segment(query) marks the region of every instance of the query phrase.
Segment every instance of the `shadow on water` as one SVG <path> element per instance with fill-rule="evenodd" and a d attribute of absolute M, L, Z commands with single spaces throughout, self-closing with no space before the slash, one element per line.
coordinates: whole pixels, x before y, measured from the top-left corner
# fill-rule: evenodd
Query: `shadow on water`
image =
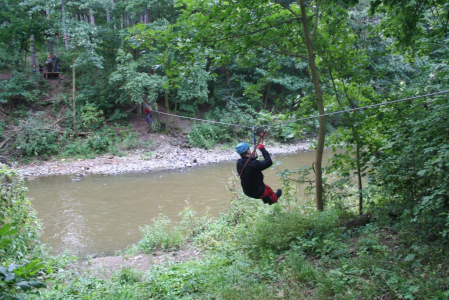
<path fill-rule="evenodd" d="M 70 176 L 58 176 L 42 178 L 25 183 L 29 190 L 28 196 L 31 200 L 44 227 L 42 242 L 51 244 L 56 254 L 68 248 L 72 255 L 83 257 L 90 255 L 110 255 L 119 250 L 125 249 L 129 245 L 137 242 L 142 238 L 139 228 L 147 224 L 161 212 L 173 220 L 179 220 L 179 214 L 186 205 L 186 200 L 196 212 L 203 213 L 208 206 L 210 215 L 217 216 L 228 208 L 230 196 L 226 188 L 229 178 L 235 175 L 235 162 L 224 162 L 217 164 L 211 164 L 182 170 L 124 174 L 111 176 L 89 175 L 77 180 Z M 275 172 L 311 165 L 316 154 L 312 152 L 302 152 L 294 154 L 273 157 L 274 167 L 264 172 L 266 178 L 265 182 L 277 190 L 280 184 Z M 326 158 L 331 152 L 326 152 Z"/>

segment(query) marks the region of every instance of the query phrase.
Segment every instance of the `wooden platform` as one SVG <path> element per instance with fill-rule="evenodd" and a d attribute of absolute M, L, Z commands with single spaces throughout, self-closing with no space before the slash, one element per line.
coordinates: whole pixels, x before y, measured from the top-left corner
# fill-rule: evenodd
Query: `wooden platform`
<path fill-rule="evenodd" d="M 45 72 L 43 73 L 46 78 L 48 79 L 49 75 L 51 78 L 51 76 L 55 76 L 60 77 L 60 72 Z"/>

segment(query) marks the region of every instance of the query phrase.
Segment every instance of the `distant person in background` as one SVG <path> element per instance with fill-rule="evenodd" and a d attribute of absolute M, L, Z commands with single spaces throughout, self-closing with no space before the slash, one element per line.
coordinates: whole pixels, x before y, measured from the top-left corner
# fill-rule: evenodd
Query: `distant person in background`
<path fill-rule="evenodd" d="M 53 66 L 52 59 L 49 54 L 47 57 L 47 59 L 45 63 L 47 66 L 47 72 L 52 72 L 53 70 Z"/>
<path fill-rule="evenodd" d="M 39 64 L 39 72 L 42 73 L 43 73 L 43 66 L 40 62 Z"/>
<path fill-rule="evenodd" d="M 32 67 L 32 71 L 35 75 L 37 72 L 37 70 L 35 65 L 33 65 Z"/>
<path fill-rule="evenodd" d="M 149 126 L 148 127 L 148 133 L 152 132 L 151 131 L 151 111 L 148 106 L 149 105 L 145 105 L 144 114 L 145 112 L 146 117 L 146 121 Z"/>
<path fill-rule="evenodd" d="M 59 72 L 59 59 L 56 54 L 54 54 L 52 59 L 53 67 L 54 67 L 53 69 L 57 72 Z"/>

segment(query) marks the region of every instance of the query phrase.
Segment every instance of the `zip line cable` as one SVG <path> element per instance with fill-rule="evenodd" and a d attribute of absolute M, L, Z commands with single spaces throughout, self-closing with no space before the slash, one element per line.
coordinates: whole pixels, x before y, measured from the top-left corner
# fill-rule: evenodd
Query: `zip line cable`
<path fill-rule="evenodd" d="M 162 114 L 168 115 L 169 116 L 173 116 L 181 118 L 194 120 L 212 123 L 213 124 L 220 124 L 232 126 L 252 129 L 253 128 L 252 126 L 248 126 L 230 123 L 221 122 L 217 121 L 202 119 L 195 118 L 183 116 L 178 115 L 174 114 L 167 113 L 156 110 L 151 110 L 152 112 L 156 112 Z"/>
<path fill-rule="evenodd" d="M 377 104 L 369 105 L 361 107 L 350 109 L 333 112 L 323 114 L 315 116 L 307 117 L 302 118 L 283 122 L 275 124 L 265 125 L 261 127 L 270 127 L 280 125 L 282 125 L 294 122 L 305 120 L 336 114 L 353 111 L 357 111 L 362 109 L 374 107 L 389 104 L 410 100 L 421 98 L 448 93 L 449 93 L 449 90 L 446 91 L 429 94 L 418 96 L 407 98 L 385 102 Z"/>
<path fill-rule="evenodd" d="M 384 105 L 401 102 L 415 99 L 422 98 L 449 93 L 449 89 L 445 91 L 439 92 L 423 95 L 395 100 L 361 107 L 350 109 L 333 112 L 323 114 L 314 116 L 306 117 L 274 124 L 259 126 L 255 128 L 264 128 L 286 124 L 315 118 L 348 112 L 362 110 L 362 109 L 374 107 Z M 207 122 L 214 124 L 219 124 L 251 129 L 253 132 L 255 127 L 253 126 L 247 126 L 238 124 L 228 123 L 216 121 L 209 120 L 196 118 L 181 116 L 174 114 L 167 113 L 156 110 L 151 111 L 171 116 L 173 116 L 181 118 L 194 120 L 198 121 Z"/>

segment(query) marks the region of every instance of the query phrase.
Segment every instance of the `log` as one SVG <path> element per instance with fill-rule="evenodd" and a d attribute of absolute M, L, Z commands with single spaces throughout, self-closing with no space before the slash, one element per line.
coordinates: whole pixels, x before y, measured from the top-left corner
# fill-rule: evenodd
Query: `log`
<path fill-rule="evenodd" d="M 0 149 L 12 138 L 10 137 L 7 138 L 7 139 L 0 144 Z"/>

